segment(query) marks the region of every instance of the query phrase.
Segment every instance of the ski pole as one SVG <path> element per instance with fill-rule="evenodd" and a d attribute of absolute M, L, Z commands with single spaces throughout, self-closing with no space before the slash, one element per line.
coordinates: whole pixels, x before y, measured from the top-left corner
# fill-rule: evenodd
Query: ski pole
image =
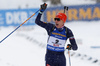
<path fill-rule="evenodd" d="M 8 37 L 20 27 L 25 23 L 31 18 L 39 11 L 40 11 L 40 9 L 38 10 L 31 16 L 25 21 L 14 30 L 3 39 L 0 41 L 0 43 L 6 39 Z"/>
<path fill-rule="evenodd" d="M 66 9 L 68 12 L 68 7 L 64 6 L 64 12 L 66 15 Z"/>
<path fill-rule="evenodd" d="M 70 50 L 68 50 L 69 60 L 69 66 L 71 66 L 70 54 Z"/>
<path fill-rule="evenodd" d="M 8 37 L 20 27 L 25 23 L 32 17 L 39 11 L 42 9 L 37 10 L 32 16 L 31 16 L 25 21 L 14 30 L 3 39 L 0 41 L 0 43 L 3 41 Z M 47 6 L 46 2 L 45 4 L 44 2 L 45 6 Z"/>

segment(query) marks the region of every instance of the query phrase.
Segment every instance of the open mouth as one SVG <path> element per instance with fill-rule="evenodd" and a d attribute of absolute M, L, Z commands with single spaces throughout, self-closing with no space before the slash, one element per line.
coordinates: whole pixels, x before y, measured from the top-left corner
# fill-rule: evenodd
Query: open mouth
<path fill-rule="evenodd" d="M 56 24 L 57 27 L 59 24 Z"/>

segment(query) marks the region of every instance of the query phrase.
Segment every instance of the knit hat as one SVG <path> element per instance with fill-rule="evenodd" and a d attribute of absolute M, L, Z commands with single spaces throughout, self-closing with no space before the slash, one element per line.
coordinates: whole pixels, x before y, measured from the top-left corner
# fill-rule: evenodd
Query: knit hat
<path fill-rule="evenodd" d="M 55 18 L 59 18 L 65 23 L 67 19 L 67 16 L 63 13 L 58 13 Z"/>

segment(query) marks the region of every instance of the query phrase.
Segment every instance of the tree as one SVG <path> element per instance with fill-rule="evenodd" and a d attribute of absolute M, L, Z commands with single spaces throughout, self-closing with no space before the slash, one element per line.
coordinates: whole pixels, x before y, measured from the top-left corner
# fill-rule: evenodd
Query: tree
<path fill-rule="evenodd" d="M 100 0 L 96 0 L 98 4 L 99 2 L 100 4 Z"/>
<path fill-rule="evenodd" d="M 61 0 L 43 0 L 43 2 L 50 1 L 52 5 L 56 5 L 61 4 Z"/>
<path fill-rule="evenodd" d="M 43 2 L 49 1 L 47 0 L 43 0 Z"/>
<path fill-rule="evenodd" d="M 56 5 L 61 4 L 61 0 L 51 0 L 51 4 Z"/>

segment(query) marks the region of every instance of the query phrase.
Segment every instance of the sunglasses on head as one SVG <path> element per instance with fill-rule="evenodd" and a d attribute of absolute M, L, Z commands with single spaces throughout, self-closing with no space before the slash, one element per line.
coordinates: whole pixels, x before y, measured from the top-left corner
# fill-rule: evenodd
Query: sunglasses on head
<path fill-rule="evenodd" d="M 59 21 L 62 19 L 58 18 L 54 18 L 55 22 L 56 20 Z"/>

